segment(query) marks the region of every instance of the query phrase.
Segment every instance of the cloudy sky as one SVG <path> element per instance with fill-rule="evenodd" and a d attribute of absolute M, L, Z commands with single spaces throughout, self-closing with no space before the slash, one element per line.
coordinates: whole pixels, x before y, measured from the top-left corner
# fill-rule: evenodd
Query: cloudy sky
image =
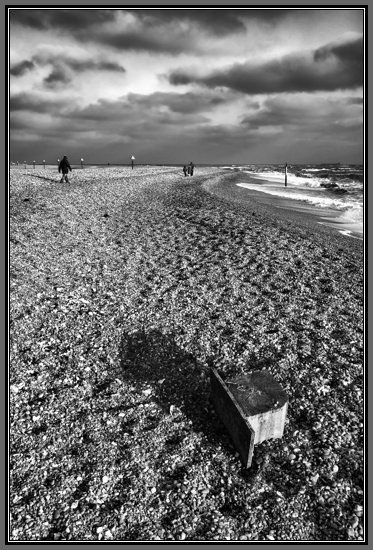
<path fill-rule="evenodd" d="M 362 9 L 127 9 L 11 9 L 9 13 L 9 83 L 10 161 L 53 162 L 66 153 L 73 163 L 83 157 L 87 163 L 127 163 L 133 153 L 139 163 L 183 163 L 192 160 L 196 163 L 307 163 L 342 162 L 359 163 L 363 160 L 364 13 Z"/>

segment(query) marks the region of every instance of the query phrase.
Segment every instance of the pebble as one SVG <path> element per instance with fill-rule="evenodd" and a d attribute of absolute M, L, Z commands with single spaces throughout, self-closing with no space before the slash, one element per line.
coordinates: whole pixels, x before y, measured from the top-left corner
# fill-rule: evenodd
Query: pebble
<path fill-rule="evenodd" d="M 316 484 L 319 478 L 319 474 L 317 472 L 312 478 L 311 476 L 311 480 L 313 484 Z"/>
<path fill-rule="evenodd" d="M 356 516 L 361 517 L 363 514 L 363 507 L 360 505 L 356 505 L 354 511 Z"/>
<path fill-rule="evenodd" d="M 353 529 L 355 529 L 359 524 L 359 518 L 355 516 L 354 516 L 352 520 L 351 527 Z"/>

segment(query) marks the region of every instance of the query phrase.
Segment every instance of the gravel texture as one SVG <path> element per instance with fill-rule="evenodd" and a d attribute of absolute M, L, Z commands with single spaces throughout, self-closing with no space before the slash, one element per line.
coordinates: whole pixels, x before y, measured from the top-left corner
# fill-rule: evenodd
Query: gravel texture
<path fill-rule="evenodd" d="M 73 169 L 70 184 L 60 184 L 56 169 L 10 170 L 10 246 L 9 495 L 10 503 L 9 540 L 14 541 L 363 541 L 363 243 L 264 206 L 254 198 L 242 201 L 234 189 L 234 175 L 217 168 L 197 168 L 194 177 L 185 179 L 180 167 L 137 167 Z M 256 445 L 251 469 L 245 470 L 209 401 L 209 368 L 213 365 L 225 378 L 261 368 L 270 371 L 289 395 L 288 417 L 283 438 Z"/>

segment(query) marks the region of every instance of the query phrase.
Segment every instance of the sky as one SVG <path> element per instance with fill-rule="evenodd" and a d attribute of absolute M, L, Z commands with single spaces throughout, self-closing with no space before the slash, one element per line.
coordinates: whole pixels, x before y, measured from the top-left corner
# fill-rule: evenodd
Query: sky
<path fill-rule="evenodd" d="M 127 164 L 133 154 L 139 164 L 167 164 L 192 162 L 199 164 L 281 163 L 362 163 L 364 150 L 364 9 L 253 9 L 247 8 L 179 9 L 175 8 L 97 9 L 11 9 L 9 13 L 9 161 L 53 163 L 66 154 L 71 162 Z"/>

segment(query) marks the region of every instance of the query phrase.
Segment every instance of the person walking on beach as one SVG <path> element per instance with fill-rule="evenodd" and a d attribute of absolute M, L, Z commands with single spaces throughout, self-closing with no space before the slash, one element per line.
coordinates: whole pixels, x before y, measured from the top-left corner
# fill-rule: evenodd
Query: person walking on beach
<path fill-rule="evenodd" d="M 67 156 L 64 156 L 62 160 L 60 162 L 58 168 L 59 173 L 63 172 L 62 173 L 62 177 L 60 181 L 61 184 L 64 180 L 68 183 L 69 183 L 68 176 L 68 170 L 72 171 L 70 164 L 68 160 Z"/>
<path fill-rule="evenodd" d="M 190 175 L 193 176 L 194 169 L 194 165 L 192 161 L 190 163 Z"/>
<path fill-rule="evenodd" d="M 187 174 L 187 168 L 185 164 L 183 168 L 184 175 L 186 178 Z"/>

